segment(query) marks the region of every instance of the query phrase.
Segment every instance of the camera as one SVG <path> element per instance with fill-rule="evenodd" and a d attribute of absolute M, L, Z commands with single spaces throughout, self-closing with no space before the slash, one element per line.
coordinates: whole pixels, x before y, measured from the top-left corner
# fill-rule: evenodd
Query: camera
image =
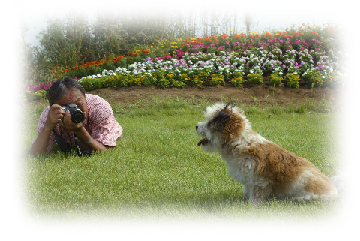
<path fill-rule="evenodd" d="M 78 123 L 82 122 L 85 118 L 85 116 L 83 112 L 79 109 L 78 109 L 76 104 L 69 104 L 64 107 L 62 107 L 62 110 L 66 112 L 68 110 L 69 110 L 71 115 L 71 119 L 74 123 Z"/>

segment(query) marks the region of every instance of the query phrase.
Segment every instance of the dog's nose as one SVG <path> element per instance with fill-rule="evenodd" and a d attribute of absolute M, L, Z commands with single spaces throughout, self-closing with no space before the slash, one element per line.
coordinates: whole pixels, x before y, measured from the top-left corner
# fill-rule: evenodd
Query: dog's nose
<path fill-rule="evenodd" d="M 198 128 L 198 126 L 196 126 L 196 131 Z"/>

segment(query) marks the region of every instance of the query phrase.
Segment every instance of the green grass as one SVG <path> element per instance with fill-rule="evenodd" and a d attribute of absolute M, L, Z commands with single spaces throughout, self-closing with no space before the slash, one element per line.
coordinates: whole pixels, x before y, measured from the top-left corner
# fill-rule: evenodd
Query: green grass
<path fill-rule="evenodd" d="M 217 153 L 206 153 L 196 145 L 199 140 L 194 129 L 198 121 L 204 121 L 203 112 L 210 103 L 204 100 L 155 99 L 134 104 L 119 104 L 113 106 L 115 117 L 123 128 L 123 135 L 117 142 L 117 147 L 101 153 L 97 153 L 89 158 L 82 158 L 72 155 L 67 158 L 60 152 L 52 152 L 47 156 L 30 157 L 26 155 L 23 167 L 23 180 L 27 198 L 28 207 L 35 213 L 42 215 L 57 215 L 64 216 L 91 213 L 102 216 L 107 215 L 133 216 L 146 215 L 169 215 L 173 216 L 188 214 L 197 216 L 213 214 L 226 217 L 245 216 L 299 215 L 305 217 L 316 217 L 320 214 L 328 214 L 337 205 L 318 202 L 306 203 L 296 203 L 273 200 L 256 207 L 242 197 L 242 185 L 231 179 L 227 172 L 225 164 Z M 322 113 L 320 106 L 305 105 L 304 106 L 274 107 L 243 107 L 255 131 L 293 152 L 312 161 L 321 171 L 330 176 L 336 173 L 338 164 L 336 145 L 336 113 Z M 37 137 L 37 120 L 44 106 L 38 106 L 29 110 L 24 125 L 28 131 L 24 143 L 24 151 L 27 151 L 31 141 Z"/>

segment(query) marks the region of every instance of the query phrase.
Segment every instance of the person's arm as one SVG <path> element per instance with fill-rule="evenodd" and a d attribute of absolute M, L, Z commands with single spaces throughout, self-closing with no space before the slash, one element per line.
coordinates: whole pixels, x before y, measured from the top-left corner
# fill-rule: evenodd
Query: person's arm
<path fill-rule="evenodd" d="M 107 146 L 106 146 L 92 138 L 90 134 L 88 133 L 84 127 L 83 127 L 78 130 L 79 131 L 74 131 L 74 133 L 77 137 L 81 143 L 82 147 L 85 149 L 90 149 L 98 151 L 105 150 L 107 149 Z"/>
<path fill-rule="evenodd" d="M 85 120 L 84 121 L 80 123 L 76 123 L 72 122 L 71 118 L 70 111 L 66 111 L 64 119 L 64 121 L 59 123 L 61 125 L 68 130 L 73 131 L 76 136 L 81 143 L 82 147 L 85 149 L 91 149 L 97 151 L 106 150 L 107 148 L 106 146 L 92 138 L 90 134 L 88 133 L 83 124 L 84 124 Z"/>
<path fill-rule="evenodd" d="M 46 121 L 43 128 L 42 129 L 39 133 L 37 138 L 31 146 L 29 153 L 33 155 L 42 154 L 43 154 L 47 152 L 47 148 L 49 143 L 51 131 L 55 128 L 58 123 L 62 122 L 63 117 L 65 112 L 62 110 L 60 105 L 55 104 L 50 107 L 50 108 Z"/>

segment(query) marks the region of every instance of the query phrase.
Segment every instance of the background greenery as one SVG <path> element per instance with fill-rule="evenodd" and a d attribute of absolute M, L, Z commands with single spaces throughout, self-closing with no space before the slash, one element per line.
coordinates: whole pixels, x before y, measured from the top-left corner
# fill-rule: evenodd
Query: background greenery
<path fill-rule="evenodd" d="M 203 112 L 211 103 L 201 98 L 186 100 L 175 98 L 160 99 L 155 97 L 151 100 L 146 100 L 133 104 L 120 104 L 112 106 L 117 120 L 123 127 L 123 136 L 117 141 L 117 147 L 101 153 L 97 153 L 89 158 L 80 158 L 74 155 L 67 158 L 60 152 L 54 151 L 47 156 L 34 157 L 25 155 L 23 164 L 24 188 L 28 205 L 33 212 L 40 215 L 49 215 L 68 216 L 89 213 L 100 215 L 120 215 L 125 216 L 152 215 L 168 215 L 175 216 L 184 214 L 203 215 L 213 214 L 221 217 L 246 215 L 252 217 L 259 217 L 267 215 L 313 217 L 330 214 L 338 203 L 329 204 L 320 202 L 296 203 L 273 200 L 256 207 L 246 201 L 242 194 L 242 185 L 231 179 L 227 172 L 225 164 L 217 153 L 207 153 L 195 144 L 199 141 L 195 129 L 197 122 L 204 121 Z M 260 108 L 256 106 L 243 107 L 254 129 L 263 136 L 300 156 L 307 158 L 328 176 L 334 175 L 338 169 L 335 113 L 329 112 L 329 105 L 324 102 L 316 104 L 310 101 L 306 105 L 280 107 L 276 106 Z M 27 109 L 27 116 L 24 120 L 24 130 L 27 134 L 23 144 L 25 154 L 37 134 L 36 127 L 39 116 L 46 105 L 37 105 Z"/>
<path fill-rule="evenodd" d="M 152 12 L 138 11 L 136 15 L 132 12 L 121 11 L 111 15 L 102 13 L 98 13 L 95 18 L 91 19 L 85 14 L 76 14 L 68 13 L 64 18 L 58 18 L 54 17 L 47 20 L 47 28 L 39 34 L 38 38 L 41 43 L 37 46 L 31 45 L 25 41 L 25 37 L 23 37 L 23 48 L 20 62 L 24 71 L 24 78 L 25 84 L 48 83 L 52 81 L 52 70 L 57 66 L 74 66 L 81 62 L 83 63 L 95 61 L 110 56 L 126 55 L 135 48 L 140 49 L 149 49 L 151 45 L 160 43 L 165 40 L 170 40 L 174 38 L 194 38 L 198 34 L 202 36 L 218 34 L 225 29 L 239 31 L 239 26 L 244 26 L 248 31 L 253 24 L 251 16 L 239 16 L 233 11 L 224 12 L 214 10 L 200 13 L 196 15 L 190 11 L 185 13 L 177 10 L 169 10 L 161 12 L 157 11 Z M 24 36 L 28 30 L 28 26 L 24 25 L 23 32 Z"/>

